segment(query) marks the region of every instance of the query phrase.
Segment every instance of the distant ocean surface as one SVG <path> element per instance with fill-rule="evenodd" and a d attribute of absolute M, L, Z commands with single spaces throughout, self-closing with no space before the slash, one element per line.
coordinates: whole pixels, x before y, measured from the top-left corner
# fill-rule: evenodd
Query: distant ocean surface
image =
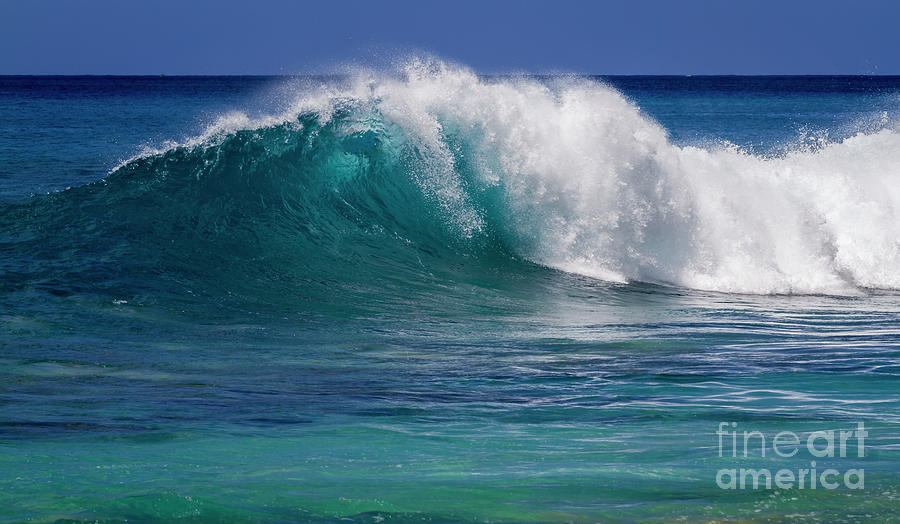
<path fill-rule="evenodd" d="M 438 62 L 414 62 L 394 74 L 364 72 L 338 77 L 0 77 L 0 522 L 63 522 L 897 522 L 900 511 L 900 100 L 900 77 L 484 77 Z M 792 485 L 740 485 L 741 469 L 792 472 Z M 838 451 L 828 455 L 828 431 L 846 432 Z"/>

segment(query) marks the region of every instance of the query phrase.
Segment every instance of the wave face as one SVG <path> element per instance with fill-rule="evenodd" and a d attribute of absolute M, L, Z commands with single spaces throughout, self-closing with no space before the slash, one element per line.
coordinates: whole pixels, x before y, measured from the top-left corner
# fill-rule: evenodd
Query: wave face
<path fill-rule="evenodd" d="M 756 156 L 728 146 L 709 148 L 673 145 L 665 130 L 614 89 L 586 79 L 481 79 L 468 70 L 438 62 L 414 61 L 398 77 L 361 73 L 342 84 L 314 88 L 283 115 L 256 121 L 240 114 L 226 115 L 201 137 L 132 159 L 98 182 L 2 209 L 4 247 L 40 264 L 5 268 L 25 281 L 56 288 L 89 281 L 89 288 L 117 291 L 127 272 L 151 287 L 161 278 L 198 294 L 224 286 L 230 294 L 260 296 L 260 281 L 271 296 L 290 291 L 312 301 L 396 284 L 426 294 L 440 281 L 513 273 L 534 264 L 615 282 L 644 281 L 722 292 L 854 294 L 865 288 L 900 289 L 900 135 L 891 128 L 775 157 Z"/>

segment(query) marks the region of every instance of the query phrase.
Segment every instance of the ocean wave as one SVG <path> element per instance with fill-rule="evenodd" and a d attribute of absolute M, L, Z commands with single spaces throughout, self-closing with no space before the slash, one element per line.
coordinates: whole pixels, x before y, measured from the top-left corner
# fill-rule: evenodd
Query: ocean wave
<path fill-rule="evenodd" d="M 899 289 L 900 281 L 900 134 L 890 128 L 772 157 L 757 156 L 727 145 L 711 148 L 674 145 L 663 128 L 620 93 L 604 84 L 581 78 L 481 78 L 467 69 L 431 60 L 411 61 L 398 76 L 361 72 L 341 83 L 313 89 L 282 114 L 255 121 L 239 113 L 227 114 L 200 137 L 144 153 L 120 165 L 104 180 L 3 210 L 4 243 L 11 248 L 58 258 L 54 274 L 38 277 L 65 281 L 81 260 L 80 277 L 100 281 L 126 266 L 149 279 L 164 272 L 170 280 L 210 279 L 216 272 L 251 289 L 256 281 L 290 281 L 300 287 L 322 285 L 321 298 L 358 279 L 421 284 L 489 268 L 515 271 L 524 262 L 614 282 L 657 282 L 705 290 L 742 293 L 855 294 L 866 288 Z"/>

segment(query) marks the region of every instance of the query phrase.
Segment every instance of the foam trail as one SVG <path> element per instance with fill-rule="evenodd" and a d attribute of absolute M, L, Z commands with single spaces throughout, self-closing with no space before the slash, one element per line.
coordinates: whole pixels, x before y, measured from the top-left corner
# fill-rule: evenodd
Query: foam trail
<path fill-rule="evenodd" d="M 725 146 L 715 149 L 676 146 L 669 141 L 666 131 L 616 91 L 600 83 L 570 77 L 545 82 L 524 78 L 483 80 L 464 68 L 420 59 L 409 64 L 398 78 L 360 72 L 346 87 L 320 91 L 298 101 L 291 114 L 314 111 L 323 122 L 332 117 L 335 107 L 351 105 L 367 116 L 347 131 L 355 134 L 370 127 L 397 128 L 417 156 L 401 176 L 411 177 L 447 218 L 448 226 L 465 239 L 492 233 L 518 256 L 547 266 L 608 280 L 665 282 L 698 289 L 752 293 L 856 293 L 861 288 L 900 289 L 900 135 L 892 129 L 857 136 L 810 151 L 799 150 L 780 157 L 759 157 Z"/>

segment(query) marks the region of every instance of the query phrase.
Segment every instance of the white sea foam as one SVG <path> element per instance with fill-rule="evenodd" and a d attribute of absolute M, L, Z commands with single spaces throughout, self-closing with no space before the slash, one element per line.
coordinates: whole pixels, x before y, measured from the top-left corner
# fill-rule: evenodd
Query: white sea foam
<path fill-rule="evenodd" d="M 443 133 L 450 124 L 467 136 L 467 164 L 476 166 L 476 190 L 502 187 L 499 216 L 489 217 L 520 255 L 542 264 L 603 279 L 659 281 L 708 290 L 756 293 L 852 293 L 860 288 L 900 288 L 900 134 L 890 129 L 775 158 L 756 157 L 734 148 L 707 149 L 672 145 L 665 131 L 616 91 L 596 82 L 565 78 L 552 85 L 524 78 L 486 81 L 466 70 L 435 62 L 413 62 L 402 80 L 379 80 L 371 93 L 384 115 L 435 152 L 434 163 L 423 182 L 438 185 L 444 202 L 471 231 L 481 227 L 481 211 L 470 207 Z"/>

